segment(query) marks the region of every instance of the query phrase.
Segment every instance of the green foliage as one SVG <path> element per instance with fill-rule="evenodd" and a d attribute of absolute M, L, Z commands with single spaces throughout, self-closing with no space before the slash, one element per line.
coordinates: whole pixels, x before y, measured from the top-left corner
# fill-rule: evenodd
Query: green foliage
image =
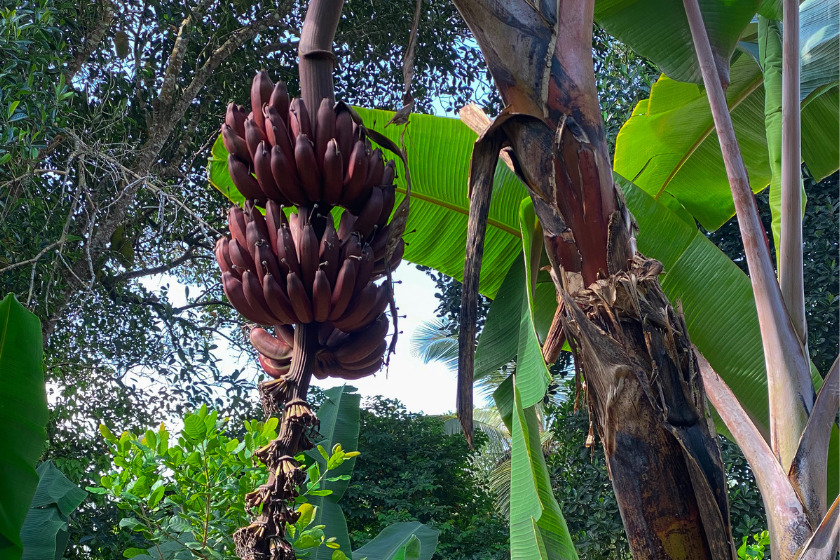
<path fill-rule="evenodd" d="M 42 367 L 43 354 L 39 320 L 10 294 L 0 301 L 0 450 L 0 473 L 0 501 L 3 505 L 3 511 L 0 515 L 0 556 L 13 560 L 21 558 L 22 546 L 20 533 L 38 483 L 35 466 L 43 449 L 48 414 Z"/>
<path fill-rule="evenodd" d="M 60 28 L 54 14 L 56 1 L 48 0 L 21 3 L 4 0 L 0 2 L 0 182 L 25 170 L 29 162 L 37 158 L 40 150 L 44 150 L 66 120 L 65 110 L 74 94 L 66 82 L 61 69 L 68 56 Z"/>
<path fill-rule="evenodd" d="M 386 526 L 395 522 L 419 521 L 441 532 L 435 559 L 456 560 L 502 559 L 507 557 L 507 526 L 494 512 L 490 495 L 473 474 L 470 462 L 472 454 L 461 435 L 446 435 L 443 419 L 407 412 L 404 406 L 397 401 L 376 397 L 366 402 L 361 412 L 359 447 L 362 458 L 356 462 L 353 477 L 342 501 L 351 538 L 357 546 L 366 544 Z M 476 433 L 479 446 L 484 435 Z"/>
<path fill-rule="evenodd" d="M 58 560 L 62 558 L 69 539 L 68 526 L 70 515 L 88 495 L 64 476 L 49 460 L 40 464 L 37 470 L 39 478 L 38 486 L 21 532 L 21 538 L 23 545 L 23 553 L 22 560 L 42 560 L 54 558 Z"/>
<path fill-rule="evenodd" d="M 113 470 L 101 478 L 100 486 L 87 488 L 91 493 L 110 495 L 124 513 L 118 525 L 136 534 L 135 544 L 122 553 L 128 558 L 236 558 L 232 538 L 234 530 L 251 522 L 244 504 L 244 495 L 266 481 L 267 475 L 264 466 L 254 466 L 253 453 L 276 436 L 277 418 L 271 418 L 266 421 L 245 421 L 241 439 L 228 435 L 229 419 L 219 420 L 216 413 L 203 407 L 195 413 L 184 416 L 181 434 L 171 434 L 162 423 L 158 429 L 136 435 L 127 431 L 117 436 L 103 424 L 99 427 L 112 455 Z M 319 547 L 337 548 L 336 539 L 324 536 L 324 525 L 314 523 L 316 508 L 308 502 L 311 496 L 328 496 L 332 491 L 322 486 L 333 478 L 330 472 L 358 453 L 345 451 L 337 444 L 329 455 L 322 447 L 318 450 L 328 457 L 328 468 L 321 471 L 315 463 L 308 467 L 304 491 L 297 501 L 301 516 L 295 526 L 288 528 L 291 543 L 302 552 Z"/>
<path fill-rule="evenodd" d="M 737 551 L 739 559 L 750 560 L 765 558 L 765 550 L 770 544 L 769 534 L 766 530 L 752 536 L 755 543 L 748 543 L 748 537 L 744 535 L 742 544 Z"/>

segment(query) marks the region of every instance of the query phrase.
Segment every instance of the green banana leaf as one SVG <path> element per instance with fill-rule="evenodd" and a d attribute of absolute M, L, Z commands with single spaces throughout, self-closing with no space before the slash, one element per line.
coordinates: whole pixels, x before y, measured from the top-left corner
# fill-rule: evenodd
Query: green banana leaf
<path fill-rule="evenodd" d="M 407 560 L 412 557 L 421 560 L 430 560 L 437 546 L 439 531 L 431 528 L 421 523 L 415 521 L 391 524 L 380 532 L 376 537 L 353 553 L 352 560 Z"/>
<path fill-rule="evenodd" d="M 595 5 L 595 21 L 603 28 L 629 46 L 636 52 L 654 62 L 662 72 L 675 80 L 684 82 L 703 83 L 683 3 L 672 0 L 598 0 Z M 733 53 L 743 30 L 751 20 L 762 3 L 758 0 L 698 0 L 717 65 L 726 65 Z M 761 9 L 772 9 L 763 5 Z"/>
<path fill-rule="evenodd" d="M 0 427 L 0 501 L 3 505 L 0 509 L 0 558 L 12 560 L 20 559 L 23 553 L 21 531 L 38 484 L 38 475 L 34 467 L 44 448 L 48 413 L 42 365 L 43 355 L 41 327 L 38 318 L 22 306 L 13 295 L 9 294 L 0 303 Z"/>
<path fill-rule="evenodd" d="M 358 445 L 361 396 L 355 392 L 356 388 L 346 385 L 325 390 L 325 400 L 318 412 L 320 422 L 319 433 L 324 437 L 318 442 L 329 454 L 335 444 L 339 444 L 347 451 L 355 451 Z M 322 488 L 332 490 L 332 494 L 325 496 L 311 496 L 310 503 L 317 508 L 313 520 L 313 525 L 325 525 L 326 536 L 335 538 L 342 551 L 349 557 L 352 550 L 344 514 L 338 503 L 349 484 L 349 480 L 322 481 Z M 353 457 L 347 460 L 337 468 L 330 471 L 330 478 L 351 474 L 357 458 Z M 330 560 L 333 551 L 323 546 L 316 549 L 307 557 L 313 560 Z M 326 461 L 316 448 L 306 452 L 318 463 L 321 472 L 326 471 Z"/>
<path fill-rule="evenodd" d="M 411 208 L 404 238 L 406 242 L 405 260 L 422 263 L 457 279 L 462 279 L 469 203 L 467 188 L 471 151 L 477 135 L 459 120 L 416 114 L 411 116 L 405 138 L 405 149 L 410 167 L 412 186 Z M 480 292 L 492 298 L 500 286 L 511 263 L 519 252 L 518 211 L 520 201 L 527 196 L 526 188 L 504 164 L 500 163 L 496 172 L 480 281 Z M 210 183 L 234 203 L 242 204 L 243 198 L 233 185 L 227 169 L 227 153 L 220 137 L 213 145 L 208 170 Z M 394 112 L 355 108 L 367 127 L 383 134 L 399 145 L 401 127 L 384 127 Z M 401 165 L 397 164 L 397 205 L 403 199 L 406 187 Z M 434 231 L 435 235 L 417 233 Z M 388 159 L 394 156 L 383 150 Z"/>
<path fill-rule="evenodd" d="M 510 551 L 512 560 L 569 560 L 578 558 L 564 519 L 552 491 L 540 439 L 538 422 L 534 406 L 524 407 L 519 389 L 519 376 L 522 372 L 520 366 L 513 386 L 514 413 L 512 417 L 511 450 L 510 531 Z"/>
<path fill-rule="evenodd" d="M 38 560 L 53 559 L 58 560 L 62 558 L 69 539 L 68 524 L 70 514 L 86 499 L 87 493 L 73 483 L 49 460 L 40 464 L 37 470 L 39 480 L 37 488 L 21 532 L 23 547 L 22 560 Z"/>
<path fill-rule="evenodd" d="M 734 206 L 705 91 L 693 84 L 679 83 L 663 75 L 652 88 L 650 98 L 640 102 L 618 134 L 613 169 L 658 199 L 665 193 L 672 194 L 707 230 L 717 229 L 734 215 Z M 823 62 L 839 66 L 836 6 L 821 2 L 807 2 L 801 5 L 801 18 L 808 23 L 801 27 L 802 61 L 811 61 L 811 66 L 803 65 L 802 82 L 802 156 L 810 171 L 818 180 L 837 170 L 840 165 L 840 114 L 838 110 L 838 75 L 836 71 L 823 71 Z M 771 168 L 767 151 L 768 139 L 765 132 L 765 93 L 762 69 L 753 57 L 742 54 L 731 67 L 731 82 L 726 95 L 736 133 L 753 190 L 757 192 L 764 189 L 771 181 Z M 781 87 L 780 81 L 771 87 Z"/>

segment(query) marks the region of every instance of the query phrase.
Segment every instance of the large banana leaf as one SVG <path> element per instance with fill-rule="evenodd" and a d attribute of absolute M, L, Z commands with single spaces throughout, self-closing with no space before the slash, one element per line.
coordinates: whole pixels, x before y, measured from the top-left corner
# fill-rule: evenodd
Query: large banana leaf
<path fill-rule="evenodd" d="M 395 523 L 385 528 L 372 540 L 357 550 L 353 552 L 352 560 L 360 560 L 365 558 L 369 560 L 407 560 L 411 558 L 418 560 L 430 560 L 437 546 L 439 531 L 415 521 Z"/>
<path fill-rule="evenodd" d="M 37 469 L 39 480 L 37 489 L 21 532 L 21 537 L 23 544 L 23 560 L 34 560 L 61 559 L 69 539 L 68 524 L 70 515 L 84 500 L 88 493 L 72 483 L 51 461 L 44 461 Z"/>
<path fill-rule="evenodd" d="M 705 91 L 693 84 L 679 83 L 663 75 L 652 88 L 651 97 L 639 103 L 617 137 L 614 169 L 657 199 L 667 192 L 672 195 L 707 229 L 715 230 L 734 215 L 734 207 L 726 174 Z M 819 180 L 836 170 L 840 164 L 837 72 L 827 70 L 823 65 L 839 66 L 836 3 L 813 1 L 804 3 L 801 8 L 801 35 L 803 68 L 802 79 L 802 156 L 811 173 Z M 753 190 L 757 192 L 767 187 L 771 177 L 765 130 L 765 94 L 762 70 L 751 56 L 742 54 L 732 66 L 731 83 L 726 94 L 736 133 Z"/>
<path fill-rule="evenodd" d="M 654 62 L 665 74 L 676 80 L 687 82 L 703 83 L 683 3 L 675 0 L 597 0 L 595 7 L 595 20 L 604 29 L 621 40 L 638 53 Z M 728 62 L 734 51 L 743 30 L 751 20 L 761 4 L 760 0 L 700 0 L 699 4 L 717 65 L 728 71 Z"/>
<path fill-rule="evenodd" d="M 404 238 L 406 242 L 405 259 L 426 265 L 458 279 L 462 279 L 466 240 L 466 228 L 469 206 L 467 190 L 470 156 L 477 135 L 459 120 L 423 115 L 412 115 L 405 137 L 406 151 L 410 167 L 412 184 L 411 210 Z M 503 163 L 497 167 L 490 210 L 480 284 L 481 293 L 493 298 L 511 263 L 519 253 L 518 203 L 526 196 L 526 188 Z M 242 197 L 232 184 L 227 168 L 227 153 L 219 137 L 213 147 L 208 169 L 210 182 L 233 202 L 241 203 Z M 394 112 L 356 108 L 368 128 L 378 131 L 399 144 L 401 127 L 384 127 Z M 401 166 L 398 162 L 397 203 L 403 198 L 406 188 Z"/>
<path fill-rule="evenodd" d="M 323 437 L 318 443 L 329 453 L 335 444 L 341 444 L 342 448 L 348 451 L 355 451 L 358 445 L 361 396 L 355 392 L 355 388 L 347 385 L 325 390 L 325 400 L 318 412 L 320 423 L 319 432 Z M 334 537 L 341 550 L 349 557 L 352 550 L 344 514 L 338 503 L 346 490 L 349 482 L 345 480 L 323 481 L 323 488 L 333 492 L 326 496 L 313 496 L 309 502 L 317 508 L 313 521 L 313 525 L 325 525 L 326 537 Z M 330 478 L 351 474 L 356 460 L 353 456 L 337 468 L 330 471 Z M 311 555 L 312 560 L 330 560 L 333 551 L 321 545 Z M 306 453 L 319 464 L 320 473 L 326 471 L 326 459 L 314 448 Z"/>
<path fill-rule="evenodd" d="M 39 319 L 26 309 L 10 293 L 0 304 L 0 504 L 0 558 L 12 560 L 20 559 L 22 552 L 21 531 L 39 480 L 35 467 L 45 444 L 48 412 L 42 365 L 43 355 L 41 328 Z"/>

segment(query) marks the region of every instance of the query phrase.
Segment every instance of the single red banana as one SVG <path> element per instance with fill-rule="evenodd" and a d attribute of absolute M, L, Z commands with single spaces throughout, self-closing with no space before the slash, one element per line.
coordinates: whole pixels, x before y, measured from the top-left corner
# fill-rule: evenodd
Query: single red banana
<path fill-rule="evenodd" d="M 301 271 L 301 280 L 310 294 L 318 267 L 319 263 L 319 242 L 316 234 L 314 228 L 311 223 L 307 223 L 302 227 L 298 247 L 298 254 Z"/>
<path fill-rule="evenodd" d="M 326 227 L 321 239 L 319 250 L 319 255 L 320 267 L 324 270 L 331 286 L 335 286 L 336 279 L 340 268 L 340 249 L 338 237 L 334 227 L 332 216 L 328 215 Z"/>
<path fill-rule="evenodd" d="M 266 136 L 272 146 L 278 145 L 283 151 L 286 157 L 292 160 L 294 151 L 292 140 L 290 138 L 286 122 L 274 107 L 268 106 L 265 114 L 267 130 Z"/>
<path fill-rule="evenodd" d="M 273 200 L 283 204 L 289 204 L 290 202 L 280 190 L 274 178 L 271 168 L 271 153 L 266 142 L 260 142 L 256 150 L 254 157 L 254 162 L 255 174 L 259 185 L 266 199 L 270 201 Z"/>
<path fill-rule="evenodd" d="M 294 115 L 297 117 L 297 123 L 298 131 L 294 130 L 295 125 L 289 128 L 293 130 L 295 138 L 301 134 L 305 134 L 309 139 L 313 137 L 312 123 L 309 111 L 302 98 L 294 98 L 290 104 L 290 117 Z"/>
<path fill-rule="evenodd" d="M 353 149 L 353 122 L 352 117 L 349 112 L 345 110 L 341 110 L 336 114 L 335 137 L 339 147 L 339 151 L 343 154 L 344 158 L 343 165 L 343 173 L 346 174 L 349 164 L 349 157 Z"/>
<path fill-rule="evenodd" d="M 320 322 L 327 321 L 331 307 L 330 303 L 331 297 L 331 289 L 329 281 L 324 270 L 319 269 L 315 274 L 312 289 L 312 307 L 314 320 Z"/>
<path fill-rule="evenodd" d="M 376 222 L 378 229 L 381 230 L 387 224 L 393 210 L 395 202 L 395 185 L 385 185 L 379 188 L 382 192 L 383 198 L 383 203 L 381 212 Z"/>
<path fill-rule="evenodd" d="M 394 250 L 391 258 L 389 267 L 392 272 L 397 269 L 402 259 L 404 253 L 405 245 L 404 241 L 400 239 Z M 385 275 L 385 268 L 384 257 L 375 264 L 372 276 Z"/>
<path fill-rule="evenodd" d="M 255 123 L 264 133 L 265 129 L 264 118 L 262 108 L 264 104 L 269 103 L 272 93 L 274 89 L 274 85 L 265 71 L 260 71 L 253 79 L 250 93 L 251 109 Z"/>
<path fill-rule="evenodd" d="M 387 244 L 388 237 L 390 233 L 390 224 L 376 230 L 370 242 L 371 247 L 374 253 L 374 257 L 375 261 L 378 261 L 384 257 L 385 251 Z"/>
<path fill-rule="evenodd" d="M 276 336 L 282 340 L 288 345 L 293 348 L 294 346 L 294 325 L 277 325 L 274 330 Z"/>
<path fill-rule="evenodd" d="M 245 162 L 250 162 L 251 156 L 244 138 L 236 134 L 233 128 L 226 123 L 224 123 L 221 128 L 223 143 L 229 154 L 232 154 L 239 158 Z"/>
<path fill-rule="evenodd" d="M 278 379 L 288 374 L 291 367 L 291 359 L 280 362 L 275 361 L 270 358 L 263 355 L 264 354 L 259 354 L 258 359 L 261 366 L 265 373 L 274 379 Z"/>
<path fill-rule="evenodd" d="M 275 109 L 283 119 L 284 123 L 288 117 L 288 111 L 290 103 L 290 99 L 287 88 L 286 83 L 279 79 L 275 84 L 269 100 L 269 106 Z"/>
<path fill-rule="evenodd" d="M 234 184 L 241 194 L 247 199 L 253 199 L 260 200 L 264 199 L 264 195 L 257 181 L 249 170 L 247 164 L 231 153 L 228 157 L 228 167 L 231 178 Z"/>
<path fill-rule="evenodd" d="M 331 322 L 342 316 L 351 302 L 355 285 L 356 273 L 356 265 L 353 259 L 348 259 L 343 262 L 338 274 L 335 286 L 331 294 L 331 310 L 328 318 Z"/>
<path fill-rule="evenodd" d="M 380 186 L 388 186 L 393 185 L 396 173 L 396 162 L 393 160 L 388 160 L 385 164 L 385 166 L 382 177 Z"/>
<path fill-rule="evenodd" d="M 377 296 L 375 301 L 366 315 L 360 324 L 363 325 L 367 325 L 378 319 L 380 317 L 385 317 L 384 312 L 388 307 L 391 300 L 391 290 L 387 287 L 387 280 L 377 288 Z"/>
<path fill-rule="evenodd" d="M 281 277 L 277 277 L 270 273 L 264 276 L 262 280 L 262 285 L 263 295 L 268 307 L 273 315 L 278 318 L 280 324 L 292 324 L 298 322 L 298 318 L 288 296 L 279 283 Z"/>
<path fill-rule="evenodd" d="M 335 137 L 336 117 L 333 105 L 328 98 L 323 98 L 317 110 L 315 122 L 315 134 L 314 138 L 315 146 L 315 155 L 320 169 L 323 169 L 324 159 L 328 142 Z"/>
<path fill-rule="evenodd" d="M 375 373 L 380 370 L 385 360 L 381 359 L 368 367 L 355 370 L 348 369 L 336 363 L 328 366 L 317 364 L 313 372 L 317 378 L 322 379 L 329 377 L 333 377 L 351 381 L 360 379 Z"/>
<path fill-rule="evenodd" d="M 232 128 L 236 135 L 244 138 L 245 134 L 244 124 L 246 119 L 246 113 L 243 108 L 231 102 L 228 104 L 225 117 L 225 123 Z"/>
<path fill-rule="evenodd" d="M 373 252 L 370 245 L 366 244 L 362 247 L 360 257 L 357 263 L 356 272 L 357 274 L 354 289 L 354 294 L 358 294 L 365 286 L 370 281 L 375 262 L 373 258 Z"/>
<path fill-rule="evenodd" d="M 329 348 L 335 348 L 341 346 L 348 339 L 350 335 L 333 327 L 333 329 L 331 333 L 327 339 L 324 345 Z"/>
<path fill-rule="evenodd" d="M 300 273 L 300 269 L 298 257 L 290 227 L 287 223 L 283 223 L 278 231 L 278 235 L 276 248 L 276 252 L 280 261 L 287 269 L 290 272 Z"/>
<path fill-rule="evenodd" d="M 370 353 L 370 354 L 355 362 L 344 362 L 339 359 L 339 364 L 347 370 L 363 370 L 377 363 L 381 363 L 383 356 L 387 349 L 387 341 L 381 338 Z"/>
<path fill-rule="evenodd" d="M 277 258 L 271 249 L 267 240 L 263 242 L 258 242 L 255 246 L 255 263 L 258 276 L 261 282 L 266 274 L 272 274 L 278 279 L 283 272 L 281 272 Z"/>
<path fill-rule="evenodd" d="M 383 315 L 372 323 L 365 329 L 352 334 L 348 338 L 343 344 L 333 351 L 337 360 L 343 363 L 352 363 L 360 361 L 370 355 L 387 334 L 390 323 L 385 315 Z"/>
<path fill-rule="evenodd" d="M 273 319 L 262 309 L 253 309 L 248 302 L 244 294 L 243 283 L 230 272 L 223 272 L 222 277 L 223 290 L 233 307 L 249 321 L 260 324 L 269 325 L 273 323 Z"/>
<path fill-rule="evenodd" d="M 236 239 L 230 241 L 228 246 L 230 258 L 233 265 L 239 269 L 240 274 L 245 270 L 249 270 L 254 271 L 256 267 L 253 258 L 248 250 L 240 244 Z"/>
<path fill-rule="evenodd" d="M 315 203 L 320 202 L 322 197 L 321 190 L 321 173 L 316 158 L 314 150 L 314 145 L 306 134 L 302 134 L 297 137 L 295 145 L 295 162 L 298 174 L 305 193 L 309 201 Z"/>
<path fill-rule="evenodd" d="M 271 151 L 271 160 L 270 162 L 272 175 L 281 193 L 290 201 L 294 204 L 303 204 L 307 201 L 304 192 L 301 186 L 294 160 L 288 160 L 279 146 L 274 146 Z"/>
<path fill-rule="evenodd" d="M 234 271 L 233 264 L 230 260 L 228 245 L 230 240 L 222 236 L 216 243 L 214 251 L 215 257 L 221 271 L 224 272 L 230 272 Z"/>
<path fill-rule="evenodd" d="M 245 140 L 247 148 L 252 160 L 254 159 L 258 147 L 261 142 L 267 141 L 266 135 L 264 134 L 256 124 L 252 115 L 245 123 Z"/>
<path fill-rule="evenodd" d="M 253 327 L 250 331 L 249 336 L 250 342 L 259 353 L 269 358 L 282 361 L 290 357 L 292 353 L 292 348 L 283 341 L 279 339 L 261 327 Z"/>
<path fill-rule="evenodd" d="M 353 229 L 360 233 L 362 238 L 366 238 L 371 232 L 376 224 L 382 212 L 384 201 L 382 189 L 378 187 L 373 187 L 369 197 L 359 213 Z"/>
<path fill-rule="evenodd" d="M 340 218 L 337 234 L 341 244 L 343 245 L 347 243 L 352 236 L 352 234 L 355 230 L 354 226 L 357 218 L 348 210 L 344 210 Z"/>
<path fill-rule="evenodd" d="M 323 161 L 323 200 L 330 205 L 337 205 L 340 199 L 343 187 L 343 159 L 336 140 L 331 138 L 326 146 Z"/>
<path fill-rule="evenodd" d="M 263 288 L 255 272 L 246 270 L 242 275 L 242 285 L 245 298 L 251 308 L 255 310 L 259 310 L 265 314 L 271 320 L 269 324 L 277 324 L 281 321 L 271 313 L 263 294 Z"/>
<path fill-rule="evenodd" d="M 340 318 L 333 321 L 334 325 L 338 328 L 346 332 L 360 327 L 360 323 L 364 318 L 376 300 L 377 288 L 373 282 L 369 282 L 359 293 L 354 295 L 352 299 L 352 303 Z"/>
<path fill-rule="evenodd" d="M 381 149 L 377 148 L 370 153 L 369 160 L 368 173 L 366 179 L 366 183 L 373 186 L 381 186 L 383 183 L 383 177 L 385 166 L 385 164 Z"/>
<path fill-rule="evenodd" d="M 349 158 L 349 165 L 346 173 L 345 173 L 343 189 L 340 204 L 346 207 L 352 202 L 357 203 L 364 190 L 368 169 L 369 161 L 364 142 L 358 140 L 355 144 Z"/>
<path fill-rule="evenodd" d="M 255 224 L 258 239 L 269 241 L 269 234 L 267 225 L 264 216 L 256 206 L 253 201 L 246 201 L 244 208 L 244 212 L 247 220 Z"/>
<path fill-rule="evenodd" d="M 247 245 L 246 236 L 246 218 L 244 213 L 240 207 L 236 206 L 232 206 L 229 210 L 228 215 L 228 224 L 232 239 L 237 240 L 243 247 Z"/>
<path fill-rule="evenodd" d="M 272 250 L 276 253 L 276 243 L 279 229 L 282 223 L 286 221 L 285 214 L 280 204 L 273 200 L 268 200 L 266 206 L 266 213 L 265 215 L 266 225 Z"/>
<path fill-rule="evenodd" d="M 313 322 L 312 303 L 300 278 L 296 273 L 290 272 L 287 276 L 287 291 L 293 309 L 300 323 L 308 323 Z"/>

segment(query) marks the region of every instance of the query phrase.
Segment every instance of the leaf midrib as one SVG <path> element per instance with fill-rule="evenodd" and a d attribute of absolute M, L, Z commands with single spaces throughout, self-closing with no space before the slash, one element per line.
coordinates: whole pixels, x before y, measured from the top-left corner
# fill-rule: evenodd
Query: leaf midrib
<path fill-rule="evenodd" d="M 706 128 L 671 172 L 653 198 L 657 201 L 665 191 L 672 180 L 691 156 L 698 150 L 700 146 L 708 137 L 715 128 L 713 119 L 712 124 Z M 763 74 L 739 96 L 733 100 L 732 104 L 727 106 L 730 113 L 734 110 L 763 83 Z"/>
<path fill-rule="evenodd" d="M 427 195 L 412 192 L 410 197 L 436 205 L 461 214 L 465 216 L 469 215 L 468 210 L 453 204 L 445 202 Z M 495 227 L 518 238 L 521 238 L 519 230 L 512 227 L 504 223 L 488 217 L 487 224 Z M 404 187 L 396 187 L 396 192 L 405 195 L 406 191 Z"/>

